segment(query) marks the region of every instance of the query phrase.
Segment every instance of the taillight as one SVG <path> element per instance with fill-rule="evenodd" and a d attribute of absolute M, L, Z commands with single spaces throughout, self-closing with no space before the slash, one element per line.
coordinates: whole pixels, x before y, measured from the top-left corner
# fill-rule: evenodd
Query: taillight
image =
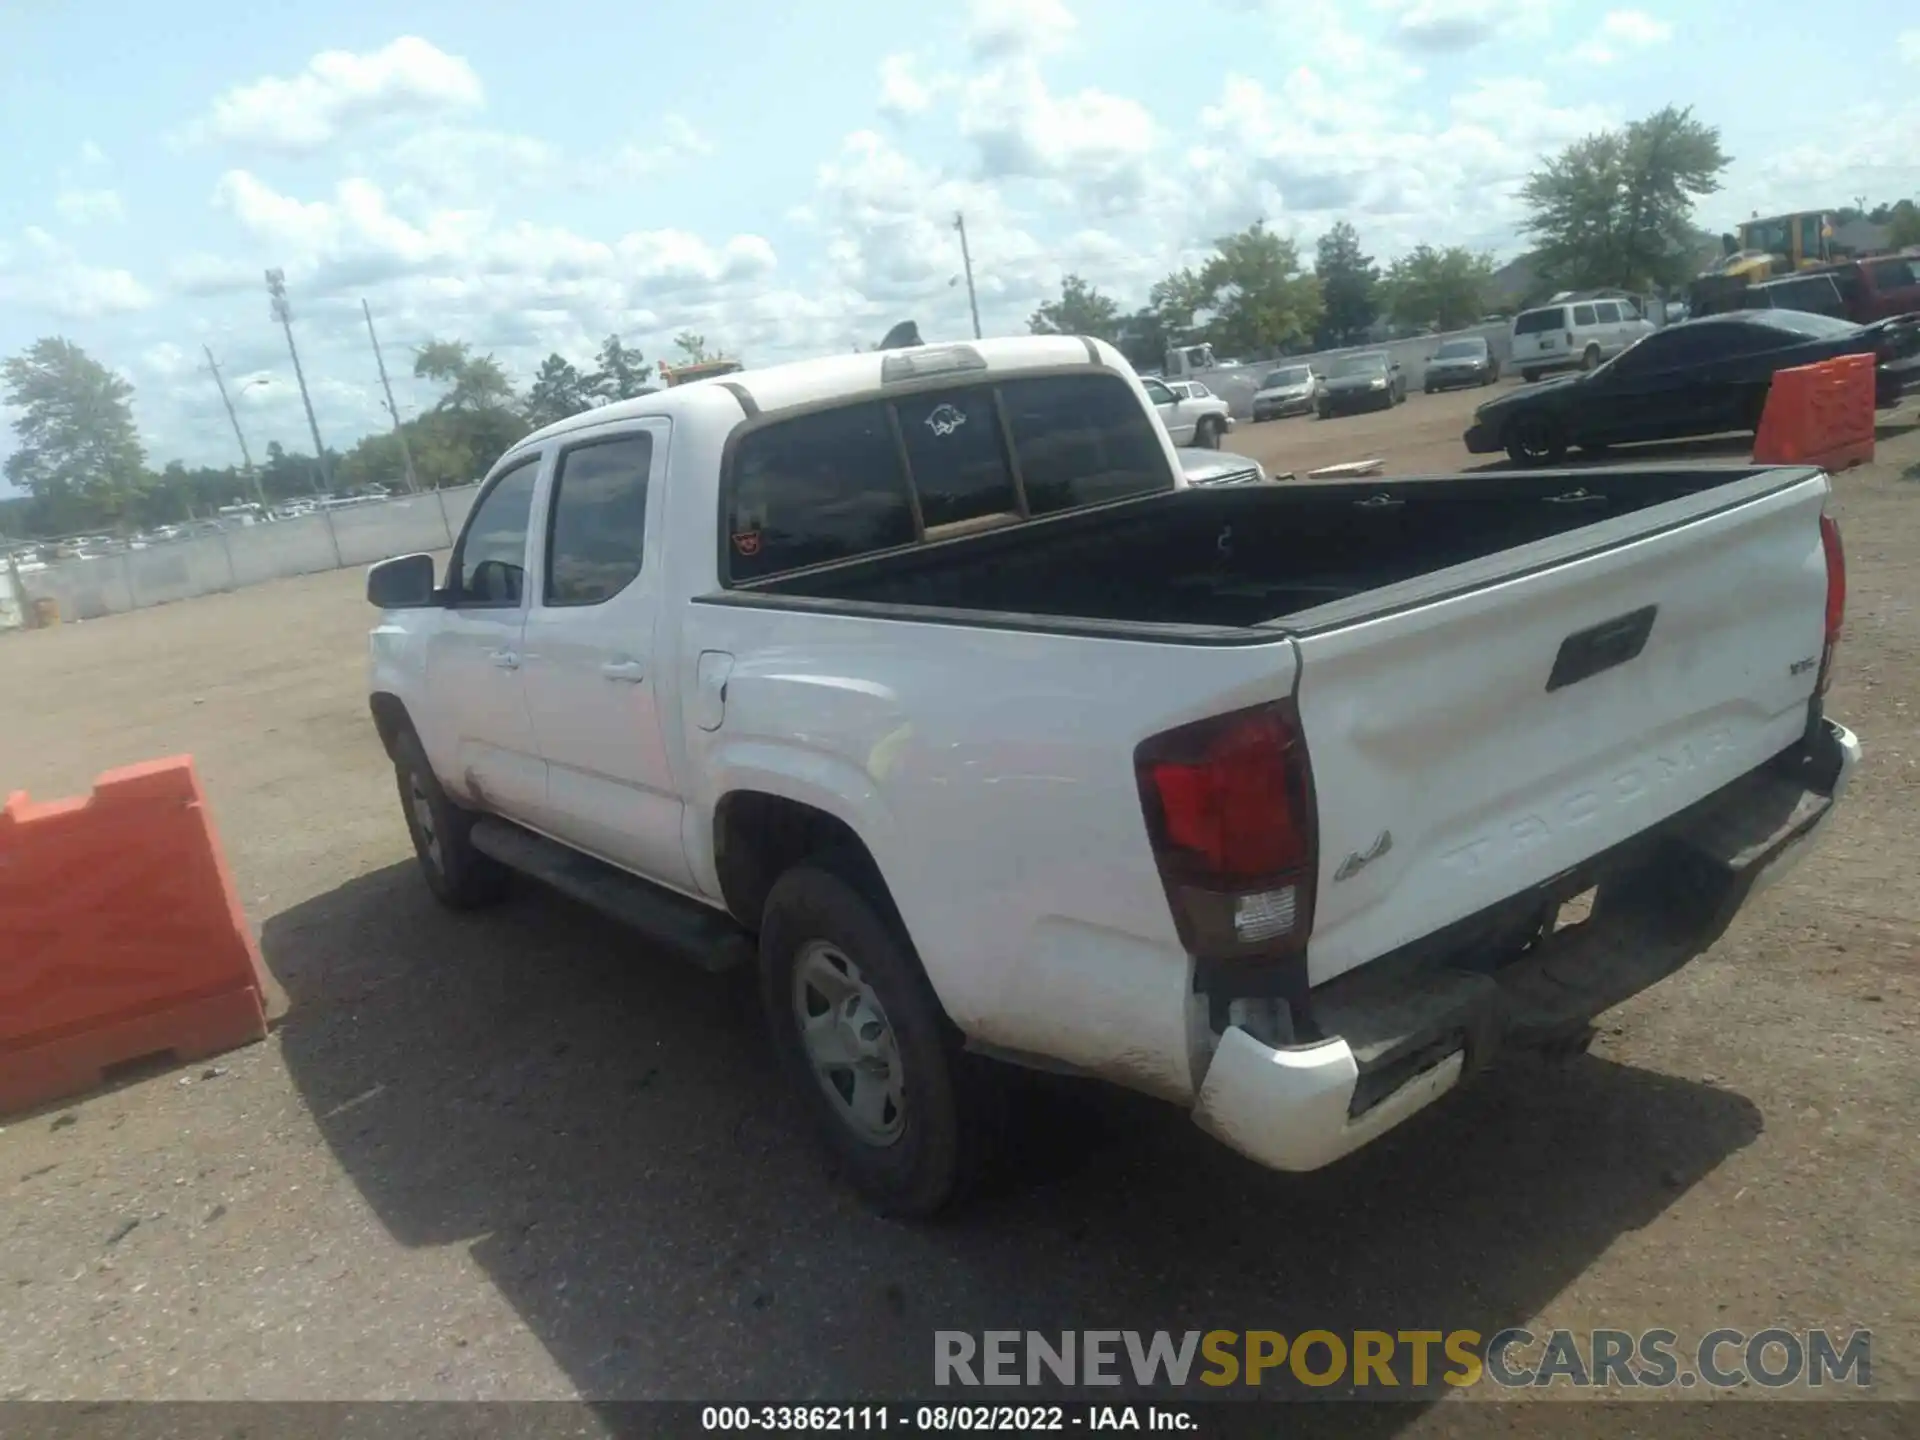
<path fill-rule="evenodd" d="M 1830 684 L 1832 659 L 1843 628 L 1847 587 L 1844 551 L 1837 522 L 1830 514 L 1822 513 L 1819 524 L 1826 574 L 1825 618 L 1824 641 L 1816 689 L 1816 695 L 1825 695 Z"/>
<path fill-rule="evenodd" d="M 1148 830 L 1178 931 L 1191 952 L 1206 959 L 1247 956 L 1298 948 L 1310 933 L 1317 862 L 1317 839 L 1308 757 L 1290 704 L 1282 702 L 1216 717 L 1156 736 L 1139 745 L 1134 762 Z"/>

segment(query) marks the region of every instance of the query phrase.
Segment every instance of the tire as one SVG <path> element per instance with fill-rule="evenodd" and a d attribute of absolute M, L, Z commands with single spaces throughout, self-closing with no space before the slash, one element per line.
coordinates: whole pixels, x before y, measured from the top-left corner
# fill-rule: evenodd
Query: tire
<path fill-rule="evenodd" d="M 1541 374 L 1540 370 L 1534 369 L 1523 369 L 1522 374 L 1523 380 L 1527 383 L 1532 383 L 1537 382 Z"/>
<path fill-rule="evenodd" d="M 452 910 L 472 910 L 498 901 L 506 894 L 511 878 L 507 869 L 472 846 L 469 835 L 477 815 L 450 800 L 434 773 L 417 736 L 409 729 L 396 740 L 394 765 L 399 798 L 422 874 L 433 896 Z"/>
<path fill-rule="evenodd" d="M 1423 394 L 1430 396 L 1436 394 L 1438 387 L 1431 385 L 1423 385 Z"/>
<path fill-rule="evenodd" d="M 1517 466 L 1554 465 L 1564 459 L 1568 448 L 1568 440 L 1563 425 L 1549 415 L 1523 413 L 1507 424 L 1505 447 L 1509 456 Z"/>
<path fill-rule="evenodd" d="M 1499 376 L 1499 367 L 1496 365 L 1490 367 L 1486 375 L 1481 382 L 1483 387 L 1497 383 Z"/>
<path fill-rule="evenodd" d="M 788 870 L 775 884 L 766 901 L 760 936 L 761 997 L 780 1063 L 846 1180 L 881 1214 L 900 1218 L 929 1219 L 974 1189 L 986 1171 L 986 1081 L 976 1057 L 967 1056 L 919 966 L 903 928 L 883 900 L 878 903 L 850 866 L 815 861 Z M 850 1064 L 819 1063 L 802 1029 L 802 1013 L 828 1017 L 850 1006 L 821 1039 L 839 1054 L 858 1054 Z"/>
<path fill-rule="evenodd" d="M 1590 372 L 1597 368 L 1602 358 L 1602 353 L 1599 346 L 1590 344 L 1583 352 L 1581 364 L 1581 369 L 1585 372 Z"/>
<path fill-rule="evenodd" d="M 1194 439 L 1194 443 L 1198 448 L 1218 449 L 1221 442 L 1222 428 L 1217 420 L 1207 417 L 1197 423 Z"/>

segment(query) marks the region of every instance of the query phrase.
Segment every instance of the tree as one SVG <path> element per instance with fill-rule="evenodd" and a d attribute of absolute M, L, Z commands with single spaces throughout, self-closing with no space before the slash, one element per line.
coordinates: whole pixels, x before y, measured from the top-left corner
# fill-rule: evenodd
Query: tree
<path fill-rule="evenodd" d="M 21 412 L 12 423 L 18 446 L 3 464 L 7 481 L 41 499 L 52 514 L 99 515 L 118 522 L 127 512 L 146 484 L 145 458 L 132 413 L 133 387 L 74 343 L 59 337 L 46 337 L 0 367 L 6 405 Z"/>
<path fill-rule="evenodd" d="M 1212 319 L 1206 328 L 1207 339 L 1222 353 L 1241 354 L 1278 349 L 1313 333 L 1321 319 L 1322 303 L 1318 280 L 1302 271 L 1297 247 L 1292 240 L 1269 231 L 1262 220 L 1243 231 L 1217 240 L 1218 253 L 1201 269 L 1199 278 Z"/>
<path fill-rule="evenodd" d="M 651 390 L 652 365 L 644 361 L 642 353 L 638 348 L 624 346 L 617 335 L 608 335 L 596 357 L 596 369 L 586 380 L 590 396 L 609 402 L 634 398 Z"/>
<path fill-rule="evenodd" d="M 1381 284 L 1388 311 L 1400 322 L 1416 326 L 1434 325 L 1443 330 L 1456 329 L 1476 321 L 1485 311 L 1486 293 L 1496 267 L 1491 256 L 1455 246 L 1440 250 L 1424 244 L 1393 262 Z"/>
<path fill-rule="evenodd" d="M 1188 268 L 1164 277 L 1150 289 L 1148 309 L 1157 325 L 1161 340 L 1159 351 L 1192 338 L 1196 334 L 1198 315 L 1212 303 L 1207 288 L 1200 275 Z M 1153 364 L 1162 363 L 1164 355 L 1156 355 Z"/>
<path fill-rule="evenodd" d="M 437 403 L 435 409 L 471 412 L 510 408 L 514 403 L 514 393 L 503 367 L 492 355 L 475 356 L 466 341 L 428 340 L 417 352 L 414 368 L 415 377 L 436 381 L 447 387 Z"/>
<path fill-rule="evenodd" d="M 1920 244 L 1920 208 L 1912 199 L 1903 199 L 1889 209 L 1885 223 L 1889 224 L 1891 232 L 1891 244 L 1898 249 Z"/>
<path fill-rule="evenodd" d="M 1348 222 L 1340 221 L 1321 237 L 1317 245 L 1315 270 L 1319 280 L 1323 308 L 1318 337 L 1320 344 L 1331 347 L 1353 343 L 1363 337 L 1378 314 L 1375 289 L 1379 274 L 1373 259 L 1362 252 L 1357 230 Z"/>
<path fill-rule="evenodd" d="M 1679 286 L 1691 277 L 1695 261 L 1691 219 L 1695 198 L 1720 190 L 1719 176 L 1731 161 L 1720 145 L 1719 131 L 1694 118 L 1691 108 L 1669 106 L 1620 130 L 1604 131 L 1573 143 L 1528 178 L 1521 194 L 1531 213 L 1525 228 L 1536 237 L 1543 275 L 1563 288 L 1617 287 L 1635 291 Z"/>
<path fill-rule="evenodd" d="M 591 380 L 561 355 L 553 353 L 543 362 L 528 391 L 525 407 L 528 421 L 536 429 L 590 409 L 595 399 Z"/>
<path fill-rule="evenodd" d="M 1028 321 L 1030 332 L 1037 335 L 1059 335 L 1088 336 L 1113 342 L 1119 337 L 1122 322 L 1118 303 L 1097 290 L 1076 274 L 1068 274 L 1063 279 L 1060 299 L 1040 304 Z"/>
<path fill-rule="evenodd" d="M 720 358 L 708 349 L 706 338 L 697 332 L 683 331 L 674 337 L 674 346 L 680 351 L 682 364 L 696 364 L 715 359 Z"/>

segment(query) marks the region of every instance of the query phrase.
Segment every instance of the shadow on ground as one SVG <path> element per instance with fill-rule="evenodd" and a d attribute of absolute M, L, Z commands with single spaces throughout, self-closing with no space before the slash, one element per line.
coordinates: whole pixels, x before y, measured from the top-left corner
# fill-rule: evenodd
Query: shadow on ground
<path fill-rule="evenodd" d="M 372 873 L 267 922 L 264 953 L 293 1002 L 281 1033 L 288 1067 L 346 1172 L 402 1245 L 471 1244 L 472 1253 L 587 1398 L 902 1397 L 930 1390 L 935 1329 L 1475 1329 L 1485 1334 L 1535 1315 L 1622 1233 L 1642 1226 L 1762 1128 L 1758 1111 L 1738 1095 L 1589 1057 L 1560 1066 L 1517 1065 L 1444 1102 L 1421 1122 L 1325 1173 L 1293 1178 L 1263 1172 L 1214 1144 L 1173 1109 L 1102 1087 L 1037 1078 L 1026 1084 L 1016 1178 L 959 1221 L 918 1228 L 873 1219 L 834 1184 L 770 1068 L 750 985 L 650 960 L 630 935 L 531 887 L 482 916 L 450 916 L 430 902 L 409 863 Z M 1369 1422 L 1390 1432 L 1419 1411 Z"/>

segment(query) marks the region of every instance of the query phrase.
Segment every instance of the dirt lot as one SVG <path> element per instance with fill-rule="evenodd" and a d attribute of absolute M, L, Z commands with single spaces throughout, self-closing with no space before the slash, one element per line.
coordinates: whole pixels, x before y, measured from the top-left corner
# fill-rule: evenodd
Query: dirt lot
<path fill-rule="evenodd" d="M 928 1387 L 934 1328 L 1550 1328 L 1872 1327 L 1876 1391 L 1920 1398 L 1919 984 L 1915 981 L 1919 619 L 1914 604 L 1920 513 L 1920 431 L 1892 426 L 1879 465 L 1840 478 L 1853 599 L 1832 710 L 1861 732 L 1869 758 L 1821 851 L 1688 971 L 1612 1015 L 1595 1053 L 1562 1066 L 1505 1069 L 1331 1172 L 1292 1179 L 1255 1170 L 1155 1103 L 1069 1085 L 1035 1087 L 1025 1179 L 956 1224 L 918 1229 L 874 1221 L 832 1184 L 772 1078 L 747 988 L 650 961 L 631 937 L 535 893 L 480 919 L 442 914 L 415 878 L 389 775 L 364 713 L 360 576 L 337 573 L 0 641 L 0 784 L 55 797 L 115 763 L 188 750 L 201 765 L 248 910 L 292 1009 L 265 1045 L 7 1125 L 0 1137 L 0 1397 L 766 1397 L 911 1393 Z M 1456 470 L 1471 391 L 1363 419 L 1242 426 L 1231 446 L 1285 469 L 1380 454 L 1393 474 Z M 1411 1409 L 1393 1427 L 1424 1433 L 1439 1417 Z"/>

